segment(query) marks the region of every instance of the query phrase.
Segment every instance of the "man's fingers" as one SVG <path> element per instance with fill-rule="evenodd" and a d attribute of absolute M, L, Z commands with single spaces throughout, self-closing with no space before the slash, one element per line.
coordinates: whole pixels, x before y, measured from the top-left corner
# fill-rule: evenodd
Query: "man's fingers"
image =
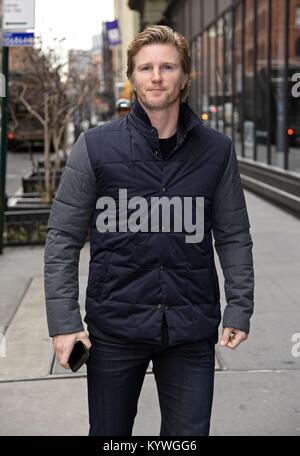
<path fill-rule="evenodd" d="M 232 333 L 233 328 L 224 327 L 222 337 L 220 343 L 221 346 L 226 346 L 228 344 L 230 337 L 231 331 Z"/>
<path fill-rule="evenodd" d="M 66 349 L 64 350 L 58 350 L 56 353 L 57 360 L 60 366 L 64 367 L 65 369 L 69 369 L 70 367 L 68 363 L 69 358 L 71 351 L 70 349 Z"/>
<path fill-rule="evenodd" d="M 70 367 L 68 363 L 69 355 L 66 355 L 66 353 L 61 353 L 63 354 L 56 354 L 57 362 L 58 360 L 59 365 L 65 368 L 65 369 L 69 369 Z"/>
<path fill-rule="evenodd" d="M 89 350 L 91 346 L 92 345 L 88 337 L 86 335 L 82 337 L 78 337 L 78 339 L 76 340 L 81 340 Z"/>
<path fill-rule="evenodd" d="M 81 340 L 85 344 L 88 349 L 91 347 L 91 343 L 85 331 L 66 335 L 59 335 L 53 337 L 53 345 L 56 357 L 58 362 L 60 366 L 64 367 L 66 369 L 70 369 L 69 363 L 68 363 L 70 355 L 73 349 L 74 345 L 77 340 Z"/>
<path fill-rule="evenodd" d="M 64 352 L 60 354 L 56 354 L 57 360 L 60 366 L 64 367 L 65 369 L 69 369 L 70 367 L 68 363 L 69 358 L 70 354 L 69 352 Z"/>
<path fill-rule="evenodd" d="M 70 346 L 70 343 L 66 344 L 65 343 L 61 343 L 59 344 L 55 344 L 54 347 L 55 354 L 59 365 L 67 369 L 69 368 L 68 360 L 74 345 L 73 342 Z"/>
<path fill-rule="evenodd" d="M 240 343 L 248 338 L 248 334 L 243 331 L 239 330 L 235 330 L 234 328 L 231 328 L 228 340 L 226 344 L 222 344 L 221 341 L 220 344 L 232 349 L 234 349 L 240 345 Z M 228 334 L 228 330 L 226 333 L 226 337 Z M 230 329 L 230 328 L 224 328 L 226 329 Z"/>
<path fill-rule="evenodd" d="M 237 334 L 235 336 L 231 337 L 227 345 L 228 348 L 235 349 L 244 339 L 241 335 Z"/>

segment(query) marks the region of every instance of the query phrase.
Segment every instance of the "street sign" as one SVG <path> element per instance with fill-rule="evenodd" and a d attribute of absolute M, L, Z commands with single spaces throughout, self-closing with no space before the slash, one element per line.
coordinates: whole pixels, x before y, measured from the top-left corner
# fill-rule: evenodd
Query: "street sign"
<path fill-rule="evenodd" d="M 121 35 L 118 20 L 117 18 L 116 20 L 108 22 L 105 22 L 106 29 L 108 38 L 108 41 L 109 47 L 115 46 L 119 44 L 121 44 Z"/>
<path fill-rule="evenodd" d="M 15 30 L 20 31 L 24 31 L 28 29 L 34 29 L 35 25 L 35 0 L 3 0 L 3 31 L 10 31 Z"/>
<path fill-rule="evenodd" d="M 34 42 L 34 33 L 32 32 L 28 33 L 22 32 L 7 32 L 3 33 L 3 39 L 2 44 L 4 47 L 23 46 L 33 46 Z"/>

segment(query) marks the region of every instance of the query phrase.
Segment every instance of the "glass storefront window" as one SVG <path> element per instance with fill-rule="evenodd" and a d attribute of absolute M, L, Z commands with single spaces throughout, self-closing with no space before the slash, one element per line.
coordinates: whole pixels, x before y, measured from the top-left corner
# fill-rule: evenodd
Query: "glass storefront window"
<path fill-rule="evenodd" d="M 261 0 L 257 2 L 257 35 L 256 40 L 257 44 L 256 63 L 256 101 L 255 105 L 256 109 L 256 131 L 257 153 L 257 160 L 262 162 L 267 163 L 267 154 L 268 132 L 269 128 L 268 119 L 268 115 L 271 115 L 270 103 L 268 103 L 268 81 L 269 77 L 268 70 L 268 0 Z"/>
<path fill-rule="evenodd" d="M 245 60 L 244 77 L 244 81 L 245 83 L 243 97 L 244 95 L 244 123 L 243 128 L 245 158 L 253 158 L 254 146 L 254 104 L 253 100 L 254 90 L 254 67 L 253 63 L 254 41 L 254 4 L 253 0 L 245 0 L 245 41 L 244 56 Z"/>
<path fill-rule="evenodd" d="M 232 43 L 233 36 L 232 23 L 232 11 L 229 11 L 224 17 L 224 76 L 224 115 L 225 126 L 224 131 L 227 135 L 231 137 L 232 129 L 232 112 L 233 108 L 232 103 Z"/>
<path fill-rule="evenodd" d="M 234 106 L 234 137 L 236 150 L 238 155 L 242 155 L 241 151 L 242 147 L 242 127 L 243 105 L 243 92 L 242 69 L 242 5 L 240 2 L 235 9 L 234 32 L 234 76 L 235 80 L 234 83 L 235 87 Z"/>
<path fill-rule="evenodd" d="M 230 9 L 216 20 L 202 33 L 194 38 L 191 45 L 192 59 L 192 81 L 189 100 L 194 111 L 214 128 L 224 132 L 234 140 L 239 155 L 265 163 L 300 172 L 300 94 L 300 14 L 300 0 L 240 0 L 232 4 Z M 188 2 L 185 2 L 184 19 L 180 22 L 187 29 Z"/>
<path fill-rule="evenodd" d="M 209 46 L 208 48 L 209 41 L 208 36 L 208 32 L 204 32 L 203 37 L 203 85 L 202 83 L 203 90 L 203 94 L 202 99 L 203 103 L 202 108 L 202 118 L 204 121 L 208 120 L 209 116 L 209 92 L 208 88 L 209 76 Z"/>
<path fill-rule="evenodd" d="M 286 135 L 284 118 L 285 106 L 285 37 L 285 26 L 284 1 L 272 0 L 272 45 L 271 68 L 271 77 L 272 101 L 271 110 L 274 116 L 271 132 L 272 152 L 271 164 L 283 168 L 284 166 L 284 155 Z"/>
<path fill-rule="evenodd" d="M 196 111 L 199 116 L 201 116 L 202 108 L 202 80 L 203 76 L 202 71 L 202 58 L 203 60 L 202 51 L 202 38 L 203 37 L 199 36 L 196 39 L 196 60 L 197 82 L 197 96 Z"/>
<path fill-rule="evenodd" d="M 224 91 L 223 93 L 224 85 L 224 26 L 224 22 L 223 17 L 217 21 L 217 66 L 216 70 L 217 74 L 216 76 L 217 86 L 217 99 L 218 121 L 218 129 L 223 132 L 225 127 L 224 116 Z"/>
<path fill-rule="evenodd" d="M 209 92 L 209 98 L 208 102 L 209 108 L 209 118 L 210 124 L 212 128 L 217 128 L 217 111 L 216 88 L 216 58 L 215 54 L 216 50 L 216 34 L 215 25 L 209 28 L 208 34 L 209 44 L 208 42 L 209 62 L 209 78 L 208 82 Z"/>
<path fill-rule="evenodd" d="M 203 63 L 202 37 L 198 35 L 193 41 L 191 45 L 191 55 L 192 65 L 191 84 L 189 92 L 189 103 L 191 107 L 197 115 L 201 118 L 202 110 L 202 103 L 203 79 L 202 68 Z"/>
<path fill-rule="evenodd" d="M 299 85 L 300 77 L 300 9 L 299 0 L 290 0 L 289 23 L 289 51 L 288 74 L 288 91 L 287 114 L 288 139 L 289 141 L 289 169 L 296 172 L 300 173 L 300 87 Z"/>
<path fill-rule="evenodd" d="M 197 94 L 197 73 L 196 64 L 197 66 L 196 59 L 196 42 L 194 39 L 191 45 L 191 84 L 189 90 L 189 103 L 192 109 L 196 112 Z"/>

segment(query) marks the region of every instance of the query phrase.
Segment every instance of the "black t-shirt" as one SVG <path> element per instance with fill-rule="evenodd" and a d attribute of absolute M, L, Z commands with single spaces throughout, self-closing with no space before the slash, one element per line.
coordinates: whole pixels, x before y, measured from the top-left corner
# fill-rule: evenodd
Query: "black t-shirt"
<path fill-rule="evenodd" d="M 174 135 L 169 138 L 163 139 L 159 139 L 159 142 L 162 155 L 164 159 L 169 155 L 176 146 L 177 142 L 177 133 L 174 134 Z M 136 116 L 151 128 L 152 126 L 151 122 L 147 114 L 141 105 L 138 100 L 136 100 L 133 106 L 132 110 Z"/>
<path fill-rule="evenodd" d="M 163 158 L 166 159 L 167 157 L 172 151 L 176 146 L 177 142 L 177 133 L 174 134 L 174 135 L 168 138 L 163 139 L 159 139 L 160 148 Z"/>

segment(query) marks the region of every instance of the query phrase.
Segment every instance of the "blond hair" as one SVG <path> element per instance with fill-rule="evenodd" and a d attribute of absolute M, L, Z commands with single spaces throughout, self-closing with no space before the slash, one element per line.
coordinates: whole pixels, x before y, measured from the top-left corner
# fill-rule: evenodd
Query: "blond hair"
<path fill-rule="evenodd" d="M 181 92 L 181 101 L 183 101 L 187 98 L 189 90 L 189 86 L 191 78 L 191 59 L 189 43 L 184 36 L 174 31 L 169 26 L 156 25 L 149 26 L 143 31 L 138 34 L 129 45 L 127 49 L 127 76 L 130 82 L 132 82 L 132 76 L 134 69 L 134 58 L 143 46 L 153 44 L 173 44 L 179 53 L 183 73 L 188 76 L 188 80 Z M 134 97 L 137 98 L 135 91 L 133 89 Z"/>

